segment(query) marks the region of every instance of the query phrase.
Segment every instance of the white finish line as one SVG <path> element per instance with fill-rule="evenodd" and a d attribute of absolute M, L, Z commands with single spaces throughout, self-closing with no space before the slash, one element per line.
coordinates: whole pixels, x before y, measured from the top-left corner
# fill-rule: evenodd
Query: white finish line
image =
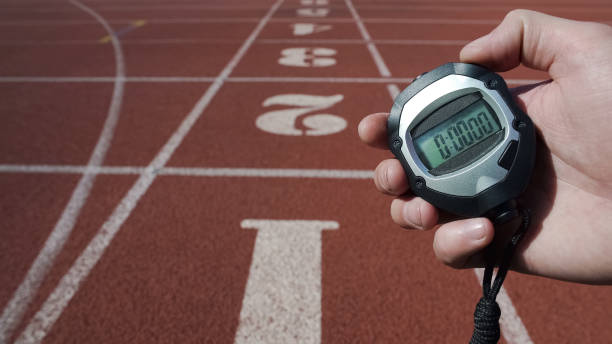
<path fill-rule="evenodd" d="M 252 228 L 258 230 L 246 289 L 240 316 L 240 322 L 235 339 L 235 343 L 314 343 L 321 343 L 321 266 L 322 260 L 321 231 L 326 230 L 336 230 L 340 225 L 335 221 L 297 220 L 268 220 L 246 219 L 241 222 L 241 228 Z"/>

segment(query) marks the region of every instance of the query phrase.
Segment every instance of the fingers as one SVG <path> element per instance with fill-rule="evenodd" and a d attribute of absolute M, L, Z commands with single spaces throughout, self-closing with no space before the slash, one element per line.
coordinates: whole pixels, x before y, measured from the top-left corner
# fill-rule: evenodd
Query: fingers
<path fill-rule="evenodd" d="M 394 222 L 404 228 L 411 229 L 425 229 L 425 230 L 433 228 L 438 223 L 438 212 L 435 207 L 421 198 L 417 197 L 406 197 L 402 198 L 393 199 L 391 206 L 391 216 Z"/>
<path fill-rule="evenodd" d="M 458 268 L 474 267 L 480 264 L 475 256 L 480 253 L 488 244 L 492 242 L 494 235 L 494 228 L 492 224 L 488 219 L 482 218 L 469 219 L 456 221 L 445 224 L 440 227 L 435 234 L 433 246 L 436 257 L 443 262 L 451 267 Z"/>
<path fill-rule="evenodd" d="M 555 17 L 529 10 L 513 10 L 507 14 L 502 23 L 490 33 L 466 45 L 460 52 L 460 61 L 465 62 L 478 63 L 489 67 L 497 71 L 505 71 L 518 66 L 521 62 L 528 67 L 540 70 L 552 72 L 551 67 L 558 58 L 565 53 L 571 53 L 571 49 L 568 49 L 568 42 L 573 41 L 567 37 L 575 37 L 579 34 L 576 28 L 577 22 Z"/>
<path fill-rule="evenodd" d="M 386 149 L 388 148 L 387 139 L 387 119 L 389 115 L 388 113 L 376 113 L 367 116 L 361 120 L 358 126 L 358 130 L 359 136 L 364 143 L 374 147 Z"/>
<path fill-rule="evenodd" d="M 405 193 L 408 191 L 409 185 L 407 177 L 399 161 L 395 159 L 388 159 L 383 161 L 375 168 L 374 181 L 376 187 L 379 191 L 389 195 L 393 195 L 397 196 Z"/>

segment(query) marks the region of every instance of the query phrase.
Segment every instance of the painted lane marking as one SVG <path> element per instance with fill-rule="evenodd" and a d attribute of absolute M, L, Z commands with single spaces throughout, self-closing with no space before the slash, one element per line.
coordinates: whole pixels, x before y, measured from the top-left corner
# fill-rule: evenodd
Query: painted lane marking
<path fill-rule="evenodd" d="M 3 165 L 0 165 L 0 173 L 31 173 L 36 174 L 40 173 L 61 174 L 92 174 L 115 175 L 122 175 L 139 174 L 143 173 L 145 167 L 139 167 L 123 166 L 119 167 L 111 166 L 94 166 L 66 165 L 12 165 L 7 164 Z"/>
<path fill-rule="evenodd" d="M 325 17 L 329 14 L 330 10 L 329 8 L 300 8 L 295 10 L 298 17 L 317 18 Z"/>
<path fill-rule="evenodd" d="M 351 0 L 345 0 L 346 5 L 349 9 L 353 18 L 357 25 L 364 41 L 368 42 L 366 44 L 376 65 L 377 65 L 379 72 L 382 77 L 390 77 L 391 74 L 378 50 L 375 44 L 372 40 L 364 24 L 354 6 Z M 393 101 L 395 97 L 400 92 L 399 87 L 395 84 L 388 84 L 387 89 L 390 95 Z"/>
<path fill-rule="evenodd" d="M 289 168 L 285 169 L 265 168 L 215 168 L 193 167 L 164 167 L 152 172 L 159 175 L 174 176 L 197 177 L 239 177 L 272 178 L 314 178 L 337 179 L 370 179 L 374 176 L 372 170 L 317 169 L 299 169 Z M 67 165 L 0 165 L 0 173 L 54 174 L 91 174 L 114 175 L 138 175 L 145 172 L 146 167 L 126 166 L 101 166 L 95 167 L 89 166 Z"/>
<path fill-rule="evenodd" d="M 64 246 L 74 227 L 81 210 L 88 198 L 96 178 L 96 174 L 84 174 L 80 179 L 60 217 L 34 261 L 28 270 L 23 280 L 4 309 L 0 321 L 0 343 L 5 343 L 11 337 L 12 333 L 21 321 L 24 314 L 58 255 Z M 116 76 L 113 81 L 114 87 L 106 119 L 99 138 L 88 162 L 87 168 L 95 168 L 101 166 L 112 140 L 117 122 L 119 118 L 124 92 L 125 63 L 120 43 L 116 37 L 112 37 L 111 41 L 113 48 L 116 67 Z M 112 33 L 112 29 L 104 18 L 88 7 L 75 0 L 71 0 L 73 5 L 95 18 L 98 23 L 102 25 L 107 32 Z"/>
<path fill-rule="evenodd" d="M 415 78 L 371 77 L 228 77 L 225 82 L 250 83 L 283 83 L 287 82 L 306 83 L 411 83 Z M 87 83 L 108 83 L 115 82 L 116 77 L 0 77 L 0 83 Z M 125 77 L 124 82 L 158 82 L 162 83 L 185 82 L 211 82 L 216 79 L 213 77 Z M 546 80 L 541 79 L 505 79 L 507 84 L 514 85 L 526 85 L 539 83 Z"/>
<path fill-rule="evenodd" d="M 247 177 L 282 178 L 313 178 L 336 179 L 372 179 L 374 174 L 372 170 L 359 170 L 307 169 L 270 169 L 248 168 L 180 168 L 168 167 L 160 170 L 159 175 L 192 176 L 201 176 Z"/>
<path fill-rule="evenodd" d="M 146 24 L 146 20 L 138 20 L 131 22 L 129 26 L 123 28 L 116 32 L 110 33 L 102 38 L 97 42 L 102 43 L 107 43 L 111 41 L 112 37 L 113 36 L 117 38 L 119 38 L 124 35 L 136 29 L 145 25 Z"/>
<path fill-rule="evenodd" d="M 339 224 L 335 221 L 295 220 L 269 220 L 247 219 L 242 221 L 241 227 L 256 229 L 257 233 L 253 255 L 241 311 L 239 325 L 235 338 L 235 343 L 321 343 L 321 268 L 322 258 L 321 231 L 326 230 L 338 230 Z"/>
<path fill-rule="evenodd" d="M 365 26 L 355 8 L 350 0 L 345 0 L 346 5 L 351 13 L 352 16 L 356 23 L 361 34 L 363 39 L 368 42 L 366 45 L 372 56 L 381 76 L 390 78 L 391 74 L 388 68 L 379 52 L 374 43 L 371 42 L 372 40 Z"/>
<path fill-rule="evenodd" d="M 357 77 L 257 77 L 253 78 L 249 77 L 233 77 L 228 80 L 234 82 L 273 82 L 271 83 L 278 82 L 317 83 L 381 83 L 396 82 L 407 83 L 412 82 L 415 78 L 385 78 L 367 77 L 363 78 Z"/>
<path fill-rule="evenodd" d="M 404 24 L 446 24 L 469 25 L 496 25 L 502 22 L 501 20 L 481 19 L 465 19 L 443 18 L 363 18 L 362 20 L 367 23 L 382 23 L 389 24 L 387 23 Z"/>
<path fill-rule="evenodd" d="M 375 44 L 402 45 L 439 45 L 462 46 L 468 43 L 470 40 L 428 40 L 418 39 L 420 40 L 412 39 L 376 39 L 372 40 L 356 39 L 262 39 L 257 42 L 263 44 L 302 44 L 306 43 L 313 44 Z"/>
<path fill-rule="evenodd" d="M 208 10 L 213 11 L 241 10 L 265 10 L 266 6 L 261 6 L 253 5 L 249 6 L 233 5 L 208 5 L 178 4 L 168 5 L 162 4 L 137 6 L 139 5 L 105 5 L 97 6 L 98 11 L 119 12 L 142 12 L 143 10 L 154 11 Z M 517 6 L 507 5 L 481 5 L 477 4 L 461 5 L 454 4 L 450 5 L 443 4 L 441 5 L 420 4 L 400 5 L 385 5 L 378 4 L 374 5 L 359 5 L 359 9 L 364 10 L 394 10 L 398 11 L 421 10 L 443 10 L 467 12 L 496 10 L 507 11 L 514 9 Z M 575 12 L 611 12 L 612 8 L 606 5 L 602 6 L 593 5 L 587 6 L 578 6 L 552 5 L 548 4 L 544 6 L 534 6 L 532 10 L 551 10 Z M 11 8 L 3 7 L 2 11 L 20 12 L 57 13 L 72 12 L 72 10 L 67 8 L 56 8 L 52 7 L 42 8 Z M 335 9 L 343 7 L 337 6 L 330 6 Z"/>
<path fill-rule="evenodd" d="M 525 327 L 503 285 L 497 297 L 497 301 L 502 311 L 502 314 L 500 320 L 500 324 L 502 331 L 502 335 L 508 344 L 533 344 L 533 343 Z M 482 287 L 484 268 L 474 269 L 474 271 L 480 285 Z"/>
<path fill-rule="evenodd" d="M 332 57 L 336 55 L 336 50 L 334 49 L 318 47 L 313 48 L 305 47 L 284 48 L 281 52 L 281 56 L 278 60 L 278 63 L 285 66 L 294 67 L 328 67 L 336 64 L 336 59 Z"/>
<path fill-rule="evenodd" d="M 390 95 L 391 99 L 395 99 L 397 95 L 401 92 L 399 88 L 396 84 L 388 84 L 387 87 L 387 89 Z"/>
<path fill-rule="evenodd" d="M 310 113 L 317 111 L 326 109 L 335 105 L 343 100 L 344 96 L 340 94 L 329 96 L 324 96 L 305 94 L 280 94 L 268 98 L 261 104 L 265 107 L 277 105 L 291 106 L 292 107 L 269 111 L 257 117 L 255 124 L 259 129 L 268 133 L 279 135 L 300 136 L 319 136 L 335 134 L 345 129 L 347 125 L 346 120 L 339 116 L 325 113 Z M 308 128 L 304 130 L 299 128 L 298 123 L 298 117 L 302 117 L 302 126 Z"/>
<path fill-rule="evenodd" d="M 333 26 L 331 25 L 321 25 L 313 23 L 294 23 L 289 25 L 292 29 L 293 36 L 305 36 L 326 31 L 331 30 Z"/>
<path fill-rule="evenodd" d="M 255 44 L 336 44 L 359 45 L 367 43 L 389 45 L 428 45 L 461 46 L 467 44 L 469 40 L 451 40 L 397 39 L 377 39 L 369 41 L 361 39 L 260 39 Z M 235 39 L 223 39 L 213 38 L 203 39 L 181 38 L 151 38 L 149 39 L 132 39 L 122 40 L 122 45 L 157 45 L 180 44 L 236 44 L 243 41 Z M 10 40 L 0 41 L 0 46 L 43 46 L 66 45 L 93 45 L 101 43 L 105 43 L 109 36 L 108 35 L 97 41 L 93 40 L 43 40 L 39 41 L 25 40 Z"/>
<path fill-rule="evenodd" d="M 146 168 L 132 187 L 123 198 L 84 250 L 58 284 L 17 340 L 16 343 L 38 343 L 43 340 L 72 298 L 77 293 L 81 283 L 97 263 L 141 198 L 146 192 L 156 177 L 156 171 L 164 166 L 221 87 L 223 83 L 244 55 L 283 0 L 278 0 L 269 10 L 225 67 L 210 87 L 205 92 L 153 160 Z"/>
<path fill-rule="evenodd" d="M 278 177 L 283 178 L 320 178 L 343 179 L 371 179 L 373 176 L 373 171 L 369 170 L 349 170 L 327 169 L 285 169 L 263 168 L 213 168 L 191 167 L 164 167 L 153 172 L 159 175 L 198 177 L 255 177 L 274 178 Z M 126 166 L 107 166 L 93 167 L 73 165 L 0 165 L 0 173 L 55 174 L 91 174 L 114 175 L 136 175 L 144 173 L 146 167 Z"/>
<path fill-rule="evenodd" d="M 502 22 L 499 20 L 471 19 L 437 18 L 389 18 L 374 17 L 370 18 L 362 18 L 363 23 L 399 23 L 442 24 L 475 25 L 496 25 Z M 150 18 L 146 20 L 150 23 L 161 24 L 191 23 L 193 24 L 202 23 L 245 23 L 258 22 L 258 18 L 249 17 L 237 18 L 231 18 L 220 17 L 216 18 Z M 21 21 L 1 21 L 0 26 L 61 26 L 84 25 L 93 25 L 97 22 L 88 20 L 25 20 Z M 349 18 L 309 18 L 308 20 L 312 22 L 325 23 L 354 23 L 353 19 Z M 287 22 L 291 23 L 295 22 L 295 18 L 272 18 L 269 22 Z M 129 24 L 131 20 L 125 19 L 108 20 L 109 24 Z M 612 21 L 600 20 L 598 21 L 612 26 Z"/>
<path fill-rule="evenodd" d="M 300 4 L 302 5 L 306 5 L 325 6 L 329 5 L 329 1 L 327 0 L 300 0 Z"/>

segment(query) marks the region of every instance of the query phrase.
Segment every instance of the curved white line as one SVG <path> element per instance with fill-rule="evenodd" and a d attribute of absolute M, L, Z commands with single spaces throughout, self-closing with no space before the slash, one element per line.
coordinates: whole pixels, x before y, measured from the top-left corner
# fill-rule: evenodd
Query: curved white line
<path fill-rule="evenodd" d="M 90 193 L 97 174 L 84 174 L 74 190 L 68 203 L 42 249 L 30 267 L 24 279 L 4 309 L 0 321 L 0 343 L 6 343 L 10 338 L 13 332 L 20 322 L 26 310 L 39 288 L 43 280 L 52 266 L 57 256 L 63 247 L 73 229 L 80 212 Z M 72 4 L 94 17 L 110 35 L 116 63 L 116 77 L 114 81 L 114 88 L 106 120 L 100 136 L 87 165 L 89 167 L 97 167 L 101 166 L 110 145 L 119 116 L 124 91 L 125 73 L 124 59 L 120 44 L 106 20 L 88 7 L 75 0 L 70 0 Z"/>
<path fill-rule="evenodd" d="M 155 179 L 159 169 L 163 168 L 194 125 L 235 67 L 246 53 L 266 24 L 284 0 L 277 0 L 248 37 L 232 58 L 198 101 L 176 130 L 164 145 L 153 160 L 145 169 L 131 188 L 115 208 L 112 213 L 57 285 L 16 341 L 17 344 L 28 343 L 40 343 L 51 329 L 74 295 L 78 292 L 80 285 L 101 258 L 108 247 L 141 198 L 146 192 Z"/>

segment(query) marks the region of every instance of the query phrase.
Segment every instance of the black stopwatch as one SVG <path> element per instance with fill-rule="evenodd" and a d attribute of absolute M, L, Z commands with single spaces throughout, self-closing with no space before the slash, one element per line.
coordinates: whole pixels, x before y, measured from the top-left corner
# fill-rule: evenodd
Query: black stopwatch
<path fill-rule="evenodd" d="M 481 66 L 462 63 L 448 63 L 420 76 L 396 97 L 387 123 L 389 146 L 402 165 L 410 181 L 411 191 L 437 207 L 460 216 L 471 217 L 480 216 L 515 199 L 526 187 L 533 169 L 535 157 L 535 131 L 532 121 L 516 104 L 503 79 L 497 74 Z"/>

